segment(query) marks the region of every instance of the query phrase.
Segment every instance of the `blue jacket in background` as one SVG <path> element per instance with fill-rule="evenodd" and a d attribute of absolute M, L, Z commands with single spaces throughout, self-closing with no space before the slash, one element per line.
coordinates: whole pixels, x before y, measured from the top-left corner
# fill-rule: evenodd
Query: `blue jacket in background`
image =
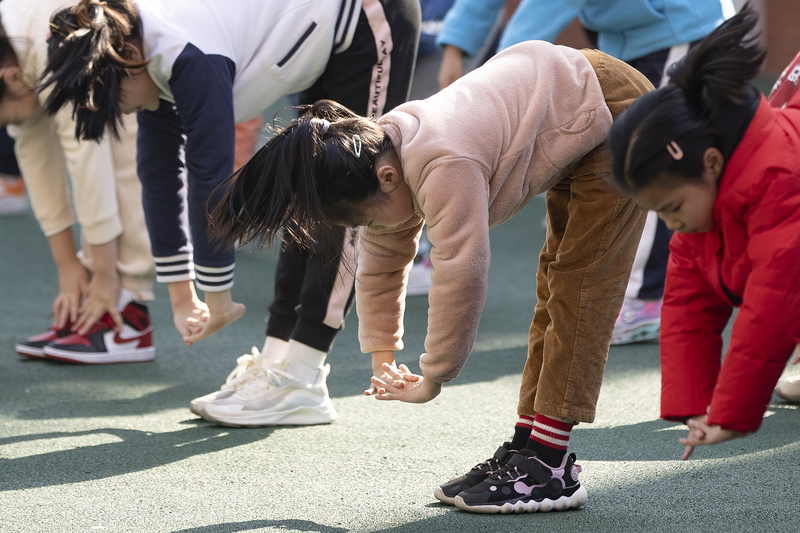
<path fill-rule="evenodd" d="M 522 0 L 506 27 L 499 43 L 500 50 L 523 41 L 535 39 L 553 42 L 577 16 L 585 27 L 598 33 L 598 49 L 621 60 L 630 61 L 660 50 L 703 38 L 724 20 L 720 0 Z M 477 54 L 485 42 L 506 0 L 457 0 L 446 16 L 437 42 L 440 46 L 451 45 L 458 47 L 471 57 Z"/>

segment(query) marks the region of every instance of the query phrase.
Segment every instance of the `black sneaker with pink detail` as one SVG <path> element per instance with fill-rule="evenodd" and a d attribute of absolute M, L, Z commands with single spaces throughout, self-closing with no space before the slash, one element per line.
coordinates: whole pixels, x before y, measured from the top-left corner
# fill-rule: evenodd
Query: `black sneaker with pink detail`
<path fill-rule="evenodd" d="M 104 315 L 85 336 L 75 333 L 48 343 L 43 349 L 45 358 L 65 362 L 89 364 L 129 363 L 150 361 L 154 359 L 153 330 L 147 307 L 136 302 L 128 304 L 122 312 L 123 326 L 119 332 L 115 330 L 113 321 L 108 314 Z"/>
<path fill-rule="evenodd" d="M 552 467 L 544 463 L 532 450 L 524 449 L 513 455 L 501 469 L 489 475 L 485 481 L 461 492 L 455 498 L 455 504 L 459 509 L 470 512 L 496 514 L 547 512 L 552 510 L 561 511 L 579 508 L 587 503 L 587 492 L 577 479 L 582 467 L 575 464 L 575 454 L 565 455 L 559 467 Z"/>
<path fill-rule="evenodd" d="M 434 496 L 443 503 L 450 505 L 454 505 L 455 497 L 461 492 L 467 489 L 471 488 L 487 479 L 490 474 L 500 469 L 516 451 L 510 449 L 510 443 L 506 442 L 498 448 L 492 457 L 474 466 L 468 473 L 453 479 L 438 487 L 434 491 Z"/>

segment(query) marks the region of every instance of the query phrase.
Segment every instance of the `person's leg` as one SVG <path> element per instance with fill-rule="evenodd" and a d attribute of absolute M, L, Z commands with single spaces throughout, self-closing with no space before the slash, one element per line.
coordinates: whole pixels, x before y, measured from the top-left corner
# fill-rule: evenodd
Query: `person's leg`
<path fill-rule="evenodd" d="M 358 27 L 351 44 L 346 50 L 332 55 L 323 74 L 311 88 L 298 94 L 300 104 L 311 104 L 320 99 L 331 99 L 364 116 L 379 116 L 408 99 L 416 56 L 420 19 L 419 4 L 414 0 L 364 0 Z M 298 317 L 291 339 L 300 345 L 291 344 L 289 356 L 301 349 L 304 361 L 313 361 L 321 367 L 338 331 L 342 328 L 354 301 L 355 263 L 355 229 L 336 231 L 335 239 L 342 244 L 330 254 L 310 253 L 297 257 L 297 261 L 305 260 L 305 268 L 293 270 L 302 273 Z"/>
<path fill-rule="evenodd" d="M 529 337 L 529 358 L 523 373 L 518 414 L 541 414 L 566 420 L 589 422 L 593 421 L 614 321 L 621 306 L 628 277 L 644 222 L 644 213 L 630 200 L 619 195 L 602 177 L 610 170 L 603 148 L 598 148 L 586 156 L 574 173 L 569 188 L 569 202 L 565 209 L 556 210 L 553 202 L 548 202 L 548 222 L 564 217 L 563 233 L 554 238 L 548 231 L 548 242 L 555 241 L 559 248 L 544 248 L 542 256 L 547 268 L 537 278 L 537 292 L 538 302 Z"/>
<path fill-rule="evenodd" d="M 616 322 L 611 344 L 615 345 L 652 340 L 657 340 L 660 327 L 660 311 L 669 254 L 669 242 L 673 233 L 654 212 L 650 212 L 637 253 L 626 292 L 626 296 Z M 643 74 L 656 87 L 662 86 L 668 82 L 666 72 L 671 64 L 683 57 L 692 45 L 686 43 L 667 48 L 627 62 Z"/>
<path fill-rule="evenodd" d="M 435 489 L 434 494 L 437 499 L 449 505 L 455 505 L 455 498 L 462 492 L 477 486 L 503 467 L 511 457 L 527 444 L 534 426 L 535 413 L 532 406 L 536 391 L 534 387 L 525 384 L 538 382 L 538 373 L 542 364 L 544 335 L 551 321 L 546 304 L 550 299 L 550 287 L 547 281 L 549 266 L 556 258 L 566 227 L 570 194 L 569 181 L 562 181 L 545 193 L 546 211 L 546 237 L 544 245 L 540 253 L 536 278 L 536 294 L 537 300 L 528 339 L 528 357 L 523 372 L 520 394 L 520 406 L 512 440 L 503 444 L 491 458 L 478 464 L 467 473 L 451 480 Z"/>
<path fill-rule="evenodd" d="M 593 422 L 615 319 L 620 309 L 645 216 L 632 200 L 619 195 L 608 181 L 611 167 L 606 147 L 600 146 L 589 152 L 570 175 L 547 193 L 548 224 L 546 242 L 541 254 L 537 280 L 537 304 L 529 335 L 529 350 L 520 390 L 519 415 L 533 418 L 533 426 L 527 443 L 504 466 L 481 483 L 456 495 L 455 504 L 463 510 L 488 513 L 562 510 L 583 506 L 588 496 L 576 477 L 580 471 L 573 454 L 567 454 L 570 432 L 575 422 Z M 606 55 L 585 51 L 596 72 L 611 114 L 615 117 L 634 100 L 653 86 L 637 71 Z"/>
<path fill-rule="evenodd" d="M 262 117 L 259 116 L 245 122 L 237 123 L 235 127 L 235 143 L 234 170 L 237 170 L 250 160 L 256 150 L 260 137 L 262 125 Z"/>
<path fill-rule="evenodd" d="M 341 329 L 354 301 L 355 259 L 355 241 L 352 230 L 342 230 L 341 235 L 334 237 L 340 245 L 332 251 L 303 250 L 284 244 L 279 255 L 276 279 L 275 297 L 270 307 L 265 346 L 277 346 L 283 352 L 282 359 L 265 350 L 259 361 L 267 369 L 262 379 L 252 381 L 252 385 L 237 388 L 234 394 L 205 405 L 203 417 L 230 425 L 253 425 L 323 423 L 337 418 L 325 382 L 329 368 L 324 362 L 337 334 Z M 420 19 L 418 0 L 364 0 L 357 29 L 349 48 L 332 55 L 322 76 L 307 90 L 298 95 L 300 104 L 309 104 L 323 98 L 334 99 L 361 115 L 378 116 L 407 99 L 416 56 Z M 272 389 L 302 390 L 306 393 L 304 405 L 299 415 L 279 411 L 293 410 L 291 402 L 275 406 L 273 401 L 265 401 L 263 379 L 273 379 Z"/>

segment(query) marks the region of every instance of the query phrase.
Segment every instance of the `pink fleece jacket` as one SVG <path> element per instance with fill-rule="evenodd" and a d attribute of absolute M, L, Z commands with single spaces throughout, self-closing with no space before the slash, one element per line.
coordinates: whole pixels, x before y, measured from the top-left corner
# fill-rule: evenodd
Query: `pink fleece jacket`
<path fill-rule="evenodd" d="M 603 142 L 613 121 L 596 75 L 588 59 L 578 50 L 541 41 L 530 41 L 508 48 L 440 92 L 424 100 L 407 102 L 378 119 L 398 153 L 406 180 L 414 197 L 415 215 L 398 227 L 362 228 L 356 290 L 361 351 L 401 350 L 407 276 L 414 258 L 423 223 L 427 224 L 433 269 L 429 303 L 428 330 L 420 365 L 425 378 L 444 383 L 457 377 L 471 351 L 485 299 L 490 258 L 489 229 L 509 220 L 536 195 L 547 190 L 567 175 L 582 157 Z"/>

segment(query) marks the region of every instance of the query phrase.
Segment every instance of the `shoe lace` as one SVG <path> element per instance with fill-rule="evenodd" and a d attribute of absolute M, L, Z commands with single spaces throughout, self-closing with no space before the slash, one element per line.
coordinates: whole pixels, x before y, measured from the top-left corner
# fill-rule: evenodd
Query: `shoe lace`
<path fill-rule="evenodd" d="M 115 329 L 115 325 L 110 315 L 107 313 L 102 316 L 98 322 L 94 324 L 87 334 L 88 335 Z"/>
<path fill-rule="evenodd" d="M 518 478 L 524 475 L 526 475 L 515 466 L 505 464 L 507 465 L 500 465 L 500 468 L 492 472 L 490 472 L 488 477 L 494 480 L 499 481 L 506 481 Z"/>
<path fill-rule="evenodd" d="M 490 473 L 499 470 L 503 466 L 500 461 L 500 460 L 495 457 L 491 458 L 478 464 L 473 467 L 473 470 L 476 470 L 482 473 Z"/>
<path fill-rule="evenodd" d="M 295 379 L 294 377 L 277 367 L 267 367 L 253 366 L 246 371 L 238 381 L 236 385 L 237 392 L 246 395 L 254 390 L 278 388 L 287 380 Z"/>
<path fill-rule="evenodd" d="M 252 346 L 252 350 L 251 354 L 245 354 L 237 358 L 237 365 L 226 379 L 225 384 L 233 384 L 242 378 L 247 371 L 249 369 L 253 366 L 255 359 L 259 354 L 258 348 Z"/>

